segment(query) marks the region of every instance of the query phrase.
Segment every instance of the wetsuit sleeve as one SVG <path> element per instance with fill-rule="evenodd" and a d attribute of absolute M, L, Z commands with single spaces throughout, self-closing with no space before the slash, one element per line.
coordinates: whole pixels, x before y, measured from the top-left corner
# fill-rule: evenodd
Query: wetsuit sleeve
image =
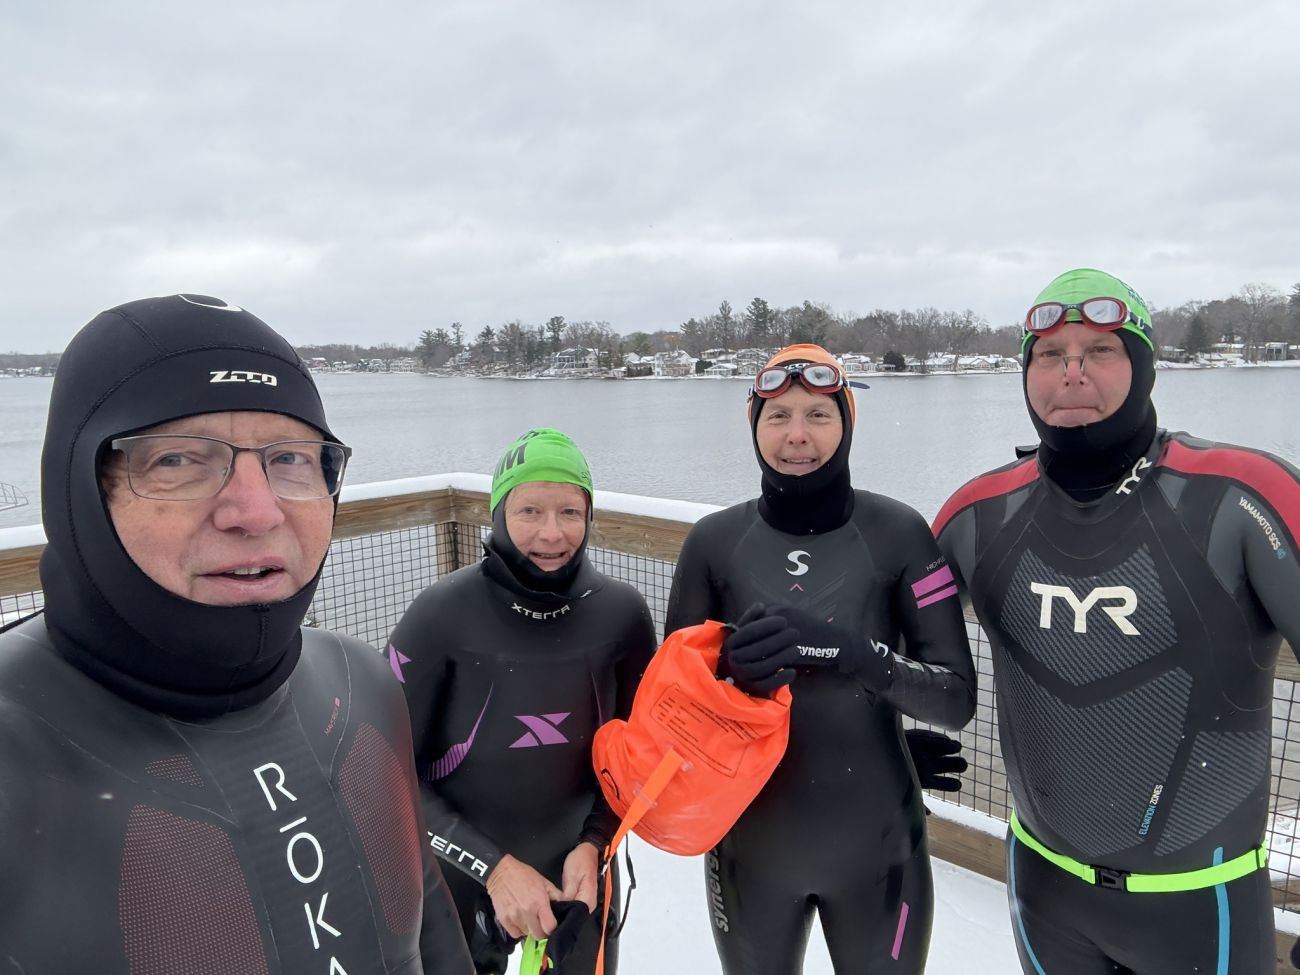
<path fill-rule="evenodd" d="M 968 507 L 944 523 L 942 527 L 936 522 L 938 548 L 952 571 L 955 583 L 958 587 L 961 602 L 964 607 L 971 603 L 968 582 L 974 569 L 976 545 L 976 516 L 974 507 Z"/>
<path fill-rule="evenodd" d="M 443 877 L 437 858 L 429 844 L 421 844 L 424 851 L 423 866 L 424 890 L 420 947 L 423 972 L 427 975 L 443 975 L 450 972 L 459 975 L 471 975 L 475 970 L 451 893 Z"/>
<path fill-rule="evenodd" d="M 721 609 L 715 595 L 711 571 L 707 554 L 707 538 L 710 534 L 710 519 L 706 518 L 692 527 L 683 543 L 674 572 L 665 620 L 664 638 L 681 628 L 701 623 L 708 619 L 717 619 Z"/>
<path fill-rule="evenodd" d="M 439 601 L 435 586 L 418 597 L 401 619 L 390 638 L 387 650 L 391 660 L 401 660 L 402 685 L 411 722 L 414 755 L 422 808 L 430 845 L 438 857 L 485 885 L 487 877 L 506 852 L 439 794 L 432 776 L 433 767 L 440 756 L 433 754 L 439 736 L 435 733 L 442 708 L 449 662 L 439 648 Z"/>
<path fill-rule="evenodd" d="M 884 698 L 905 715 L 949 729 L 960 729 L 974 716 L 976 680 L 955 576 L 921 516 L 907 509 L 907 518 L 898 520 L 901 529 L 895 549 L 903 561 L 893 600 L 905 645 L 896 655 L 889 687 L 881 692 Z"/>
<path fill-rule="evenodd" d="M 637 596 L 638 611 L 626 641 L 626 650 L 615 665 L 615 709 L 612 717 L 625 720 L 630 716 L 635 693 L 657 647 L 652 618 L 643 598 Z M 596 779 L 594 769 L 589 769 L 594 798 L 592 810 L 586 820 L 578 842 L 591 842 L 603 853 L 617 829 L 619 818 L 610 808 Z"/>
<path fill-rule="evenodd" d="M 1256 473 L 1260 490 L 1230 489 L 1225 495 L 1216 514 L 1210 537 L 1209 557 L 1216 572 L 1233 590 L 1237 588 L 1226 563 L 1240 559 L 1246 582 L 1273 624 L 1300 659 L 1300 566 L 1297 562 L 1297 541 L 1300 537 L 1300 475 L 1293 466 L 1269 456 L 1270 466 Z"/>

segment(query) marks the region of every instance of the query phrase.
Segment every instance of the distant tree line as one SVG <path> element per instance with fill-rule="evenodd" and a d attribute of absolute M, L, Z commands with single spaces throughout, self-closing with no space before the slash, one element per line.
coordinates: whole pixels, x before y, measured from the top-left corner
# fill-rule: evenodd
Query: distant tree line
<path fill-rule="evenodd" d="M 923 361 L 936 354 L 981 354 L 1018 355 L 1022 330 L 1019 323 L 995 327 L 971 310 L 957 312 L 929 307 L 894 311 L 878 309 L 864 315 L 835 313 L 828 305 L 807 300 L 789 307 L 775 307 L 757 296 L 739 314 L 726 299 L 715 312 L 688 319 L 677 328 L 619 334 L 606 322 L 568 322 L 558 315 L 541 324 L 527 325 L 517 320 L 496 327 L 486 326 L 471 338 L 460 323 L 423 332 L 413 352 L 426 368 L 440 368 L 453 361 L 474 367 L 496 362 L 511 368 L 534 368 L 549 364 L 551 356 L 566 348 L 595 349 L 602 365 L 613 364 L 627 352 L 645 356 L 682 349 L 698 359 L 713 349 L 770 348 L 801 342 L 815 342 L 835 353 L 862 352 L 880 361 L 887 353 Z M 1278 341 L 1300 345 L 1300 286 L 1298 282 L 1288 296 L 1265 284 L 1248 284 L 1230 298 L 1194 302 L 1152 312 L 1159 344 L 1202 353 L 1218 342 L 1243 342 L 1248 359 L 1256 359 L 1261 344 Z"/>
<path fill-rule="evenodd" d="M 549 365 L 553 355 L 566 348 L 592 349 L 597 352 L 600 366 L 618 365 L 615 360 L 627 349 L 627 337 L 619 335 L 607 322 L 568 322 L 561 316 L 554 316 L 544 323 L 532 327 L 516 320 L 494 327 L 485 325 L 474 337 L 467 336 L 461 323 L 453 322 L 449 328 L 426 329 L 421 333 L 413 353 L 426 368 L 440 368 L 453 361 L 470 366 L 484 366 L 495 363 L 511 368 L 534 368 Z"/>
<path fill-rule="evenodd" d="M 772 348 L 798 342 L 816 342 L 836 353 L 859 352 L 880 360 L 887 352 L 923 361 L 935 354 L 1018 354 L 1021 330 L 1019 322 L 995 328 L 974 311 L 947 311 L 929 307 L 894 311 L 878 309 L 865 315 L 837 314 L 826 304 L 808 301 L 782 308 L 755 296 L 741 313 L 724 299 L 712 313 L 691 317 L 676 328 L 619 334 L 606 321 L 568 321 L 558 314 L 535 326 L 515 320 L 468 334 L 460 322 L 423 331 L 413 347 L 385 343 L 369 346 L 339 343 L 296 347 L 305 361 L 319 356 L 331 363 L 415 356 L 425 369 L 439 369 L 453 363 L 473 368 L 495 364 L 511 369 L 535 369 L 549 364 L 553 355 L 569 347 L 596 351 L 599 366 L 617 365 L 626 352 L 646 356 L 680 349 L 699 359 L 711 349 Z M 1156 336 L 1161 345 L 1200 354 L 1220 342 L 1241 342 L 1247 359 L 1257 359 L 1260 347 L 1271 341 L 1300 345 L 1300 282 L 1287 295 L 1269 285 L 1247 284 L 1229 298 L 1187 302 L 1176 307 L 1152 311 Z M 60 353 L 25 354 L 0 352 L 0 370 L 56 366 Z"/>
<path fill-rule="evenodd" d="M 771 348 L 798 342 L 816 342 L 835 352 L 863 352 L 878 358 L 890 350 L 922 359 L 939 352 L 973 353 L 994 351 L 1014 356 L 1019 341 L 1019 326 L 994 330 L 974 312 L 949 312 L 931 308 L 895 312 L 879 310 L 864 316 L 839 316 L 826 306 L 809 301 L 787 308 L 773 308 L 763 299 L 756 297 L 740 315 L 724 300 L 715 313 L 690 319 L 674 330 L 636 331 L 622 336 L 606 322 L 568 321 L 557 315 L 538 325 L 527 325 L 517 320 L 496 327 L 486 326 L 471 338 L 457 321 L 448 328 L 426 329 L 420 336 L 413 353 L 426 368 L 437 369 L 452 363 L 480 367 L 496 362 L 512 369 L 548 366 L 553 355 L 567 348 L 595 350 L 600 365 L 618 364 L 627 352 L 643 357 L 682 349 L 697 359 L 712 349 Z"/>
<path fill-rule="evenodd" d="M 1288 296 L 1270 286 L 1256 283 L 1247 285 L 1227 299 L 1187 302 L 1177 307 L 1153 312 L 1153 325 L 1160 344 L 1180 348 L 1189 353 L 1203 353 L 1219 342 L 1241 343 L 1245 357 L 1250 361 L 1257 361 L 1261 346 L 1271 342 L 1282 342 L 1300 346 L 1300 283 L 1295 284 Z"/>
<path fill-rule="evenodd" d="M 57 367 L 61 353 L 26 354 L 14 352 L 0 353 L 0 370 L 17 369 L 44 368 L 52 370 Z"/>

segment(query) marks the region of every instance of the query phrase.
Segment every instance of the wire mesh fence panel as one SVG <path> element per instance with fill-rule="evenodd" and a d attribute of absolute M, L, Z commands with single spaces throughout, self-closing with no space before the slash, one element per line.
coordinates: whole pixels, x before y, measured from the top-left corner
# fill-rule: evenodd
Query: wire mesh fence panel
<path fill-rule="evenodd" d="M 1300 912 L 1300 853 L 1297 849 L 1297 821 L 1300 816 L 1300 686 L 1293 681 L 1275 680 L 1274 687 L 1270 804 L 1267 838 L 1270 854 L 1270 869 L 1273 879 L 1275 904 L 1287 910 Z"/>
<path fill-rule="evenodd" d="M 336 540 L 332 544 L 321 579 L 307 616 L 307 624 L 351 634 L 381 649 L 413 598 L 453 566 L 439 558 L 450 558 L 450 552 L 440 552 L 438 525 L 413 528 Z"/>
<path fill-rule="evenodd" d="M 968 762 L 968 769 L 959 776 L 962 786 L 959 793 L 937 793 L 945 799 L 1005 821 L 1009 819 L 1011 805 L 1006 774 L 1001 754 L 998 735 L 996 695 L 993 676 L 993 663 L 989 643 L 978 625 L 968 620 L 967 630 L 977 678 L 976 708 L 973 719 L 956 735 L 962 743 L 962 755 Z M 905 717 L 902 721 L 906 727 L 932 727 Z"/>
<path fill-rule="evenodd" d="M 0 626 L 4 626 L 37 612 L 42 609 L 44 604 L 42 591 L 30 591 L 0 597 Z"/>
<path fill-rule="evenodd" d="M 643 556 L 599 549 L 589 549 L 588 554 L 591 562 L 597 570 L 608 576 L 630 584 L 639 591 L 646 600 L 657 632 L 662 638 L 664 622 L 675 563 Z"/>

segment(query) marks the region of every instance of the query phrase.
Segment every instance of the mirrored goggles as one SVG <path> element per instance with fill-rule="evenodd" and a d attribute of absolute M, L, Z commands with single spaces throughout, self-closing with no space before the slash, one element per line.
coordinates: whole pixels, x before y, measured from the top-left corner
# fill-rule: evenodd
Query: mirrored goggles
<path fill-rule="evenodd" d="M 805 388 L 814 393 L 832 393 L 844 387 L 845 379 L 841 370 L 832 365 L 819 363 L 790 363 L 767 367 L 760 371 L 755 378 L 751 393 L 761 398 L 773 398 L 785 392 L 797 378 Z"/>
<path fill-rule="evenodd" d="M 351 448 L 323 441 L 285 441 L 258 447 L 241 447 L 216 438 L 180 435 L 144 435 L 113 439 L 109 446 L 124 455 L 128 483 L 133 493 L 147 499 L 184 501 L 205 499 L 217 495 L 229 481 L 238 454 L 246 452 L 258 455 L 270 488 L 277 497 L 287 500 L 315 500 L 331 497 L 339 492 Z"/>
<path fill-rule="evenodd" d="M 1131 322 L 1140 326 L 1139 320 L 1131 314 L 1127 304 L 1118 298 L 1108 297 L 1096 297 L 1078 303 L 1044 302 L 1033 306 L 1026 315 L 1025 328 L 1030 335 L 1041 336 L 1052 333 L 1066 323 L 1069 311 L 1077 311 L 1084 324 L 1096 330 L 1106 332 L 1119 330 Z"/>

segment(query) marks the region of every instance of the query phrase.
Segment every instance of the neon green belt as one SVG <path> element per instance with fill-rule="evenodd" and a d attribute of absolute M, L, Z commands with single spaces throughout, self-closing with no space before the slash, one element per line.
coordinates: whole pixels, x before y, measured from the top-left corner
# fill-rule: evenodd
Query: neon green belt
<path fill-rule="evenodd" d="M 1010 817 L 1010 826 L 1015 836 L 1028 847 L 1061 869 L 1092 885 L 1135 892 L 1172 892 L 1193 890 L 1219 885 L 1247 875 L 1267 865 L 1268 853 L 1266 843 L 1226 862 L 1190 871 L 1162 874 L 1130 873 L 1126 871 L 1100 866 L 1092 866 L 1051 850 L 1030 834 L 1022 825 L 1013 811 Z"/>

